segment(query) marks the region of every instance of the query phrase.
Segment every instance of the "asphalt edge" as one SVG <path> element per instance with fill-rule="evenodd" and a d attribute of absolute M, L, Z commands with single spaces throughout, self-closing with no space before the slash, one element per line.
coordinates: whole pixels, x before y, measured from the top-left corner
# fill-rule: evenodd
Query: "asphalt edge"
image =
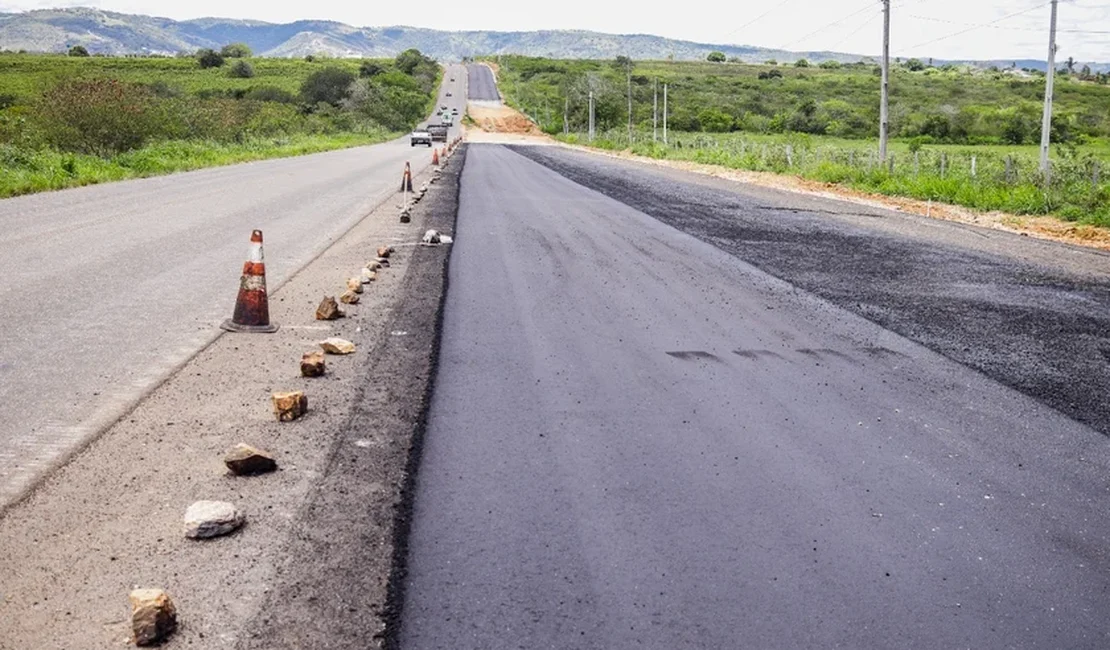
<path fill-rule="evenodd" d="M 429 360 L 428 375 L 420 413 L 415 423 L 399 498 L 394 513 L 392 567 L 389 578 L 385 607 L 382 612 L 385 628 L 381 636 L 383 650 L 399 650 L 408 572 L 408 554 L 419 469 L 422 461 L 431 402 L 436 387 L 446 301 L 450 286 L 449 276 L 452 255 L 446 255 L 442 263 L 440 293 L 435 313 L 432 340 L 432 352 Z M 463 173 L 467 159 L 468 145 L 464 143 L 457 149 L 458 167 L 455 181 L 453 201 L 454 209 L 446 225 L 452 235 L 456 234 Z"/>

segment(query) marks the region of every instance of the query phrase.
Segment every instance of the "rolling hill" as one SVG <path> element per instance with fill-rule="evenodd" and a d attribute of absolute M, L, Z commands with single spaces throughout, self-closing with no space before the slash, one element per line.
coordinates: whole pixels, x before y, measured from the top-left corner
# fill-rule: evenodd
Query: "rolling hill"
<path fill-rule="evenodd" d="M 280 25 L 258 21 L 209 18 L 180 21 L 165 18 L 117 13 L 87 7 L 0 14 L 0 49 L 34 52 L 62 52 L 74 45 L 82 45 L 94 54 L 120 55 L 135 54 L 177 54 L 239 41 L 248 44 L 257 55 L 276 57 L 300 57 L 311 54 L 339 57 L 389 57 L 412 47 L 440 60 L 454 60 L 473 55 L 515 54 L 561 58 L 601 59 L 624 55 L 637 59 L 701 60 L 714 49 L 744 62 L 761 62 L 769 59 L 854 62 L 874 57 L 846 53 L 801 51 L 793 52 L 746 46 L 706 44 L 647 35 L 620 35 L 583 31 L 554 31 L 510 32 L 478 31 L 450 32 L 404 26 L 382 27 L 355 27 L 336 22 L 304 20 Z M 1017 67 L 1045 67 L 1040 61 L 1021 61 Z M 1090 64 L 1095 71 L 1110 70 L 1110 64 Z M 983 65 L 1007 66 L 1011 62 L 979 62 Z"/>

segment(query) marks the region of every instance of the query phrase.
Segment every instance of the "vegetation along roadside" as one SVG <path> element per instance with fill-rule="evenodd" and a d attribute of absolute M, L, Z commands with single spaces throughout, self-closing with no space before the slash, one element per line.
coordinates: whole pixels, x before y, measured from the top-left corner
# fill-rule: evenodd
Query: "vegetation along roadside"
<path fill-rule="evenodd" d="M 782 173 L 886 195 L 901 196 L 1022 215 L 1052 215 L 1068 221 L 1110 227 L 1110 88 L 1105 77 L 1064 68 L 1058 80 L 1053 129 L 1052 180 L 1046 185 L 1037 160 L 1043 74 L 1018 68 L 986 70 L 952 66 L 936 67 L 918 60 L 898 62 L 892 82 L 892 157 L 882 164 L 877 157 L 879 90 L 877 67 L 870 63 L 809 65 L 806 61 L 753 65 L 728 62 L 635 62 L 620 56 L 614 61 L 566 61 L 502 55 L 498 60 L 500 86 L 508 101 L 538 122 L 545 131 L 567 142 L 635 153 L 653 158 L 691 161 L 739 169 Z M 589 93 L 594 95 L 597 132 L 591 144 L 587 135 Z M 663 142 L 663 85 L 667 85 L 668 135 Z M 629 132 L 629 94 L 632 100 L 632 128 Z"/>
<path fill-rule="evenodd" d="M 67 56 L 0 53 L 0 197 L 269 158 L 304 154 L 388 140 L 411 127 L 431 112 L 442 73 L 437 62 L 412 49 L 390 59 L 253 59 L 247 46 L 232 44 L 219 51 L 204 49 L 189 57 L 91 57 L 76 47 Z"/>

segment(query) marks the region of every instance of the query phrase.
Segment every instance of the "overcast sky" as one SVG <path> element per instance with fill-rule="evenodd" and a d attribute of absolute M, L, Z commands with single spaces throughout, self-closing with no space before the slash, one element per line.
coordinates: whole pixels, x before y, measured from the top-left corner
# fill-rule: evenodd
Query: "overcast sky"
<path fill-rule="evenodd" d="M 449 30 L 502 30 L 585 29 L 614 33 L 644 33 L 704 42 L 754 45 L 795 50 L 832 50 L 875 55 L 881 50 L 881 0 L 707 0 L 685 3 L 669 3 L 665 11 L 654 1 L 563 0 L 559 3 L 499 0 L 470 0 L 465 2 L 421 3 L 386 1 L 315 0 L 309 3 L 257 0 L 0 0 L 0 10 L 13 11 L 64 6 L 91 6 L 128 13 L 139 13 L 181 19 L 212 16 L 288 22 L 300 19 L 328 19 L 359 26 L 408 25 Z M 892 48 L 894 55 L 962 59 L 1046 58 L 1049 11 L 1048 0 L 892 0 Z M 1110 0 L 1060 0 L 1060 56 L 1085 60 L 1110 61 Z"/>

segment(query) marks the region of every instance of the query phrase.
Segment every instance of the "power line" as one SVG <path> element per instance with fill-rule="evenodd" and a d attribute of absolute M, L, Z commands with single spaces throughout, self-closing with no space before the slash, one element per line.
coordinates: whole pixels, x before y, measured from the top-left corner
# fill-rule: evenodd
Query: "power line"
<path fill-rule="evenodd" d="M 974 24 L 958 22 L 949 20 L 925 16 L 920 16 L 906 13 L 906 17 L 920 20 L 966 27 L 978 27 Z M 988 24 L 983 26 L 984 27 L 1009 31 L 1023 31 L 1041 33 L 1045 30 L 1039 28 L 1021 27 L 1010 27 L 992 24 Z M 1110 30 L 1092 30 L 1070 29 L 1058 29 L 1056 33 L 1097 34 L 1110 34 Z"/>
<path fill-rule="evenodd" d="M 763 18 L 777 10 L 792 0 L 783 0 L 770 9 L 761 14 L 725 35 L 724 38 L 728 38 L 757 22 Z"/>
<path fill-rule="evenodd" d="M 1044 2 L 1034 6 L 1002 17 L 988 23 L 974 25 L 962 30 L 934 39 L 914 45 L 907 49 L 914 49 L 961 35 L 982 28 L 986 28 L 1008 19 L 1031 12 L 1049 5 L 1052 2 Z"/>
<path fill-rule="evenodd" d="M 825 30 L 836 26 L 874 7 L 873 2 L 869 1 L 866 5 L 855 11 L 814 31 L 809 33 L 804 36 L 782 46 L 778 49 L 783 50 L 787 49 L 796 43 L 803 41 Z"/>
<path fill-rule="evenodd" d="M 877 18 L 883 14 L 882 10 L 878 10 L 872 15 L 862 24 L 839 41 L 827 48 L 830 50 L 834 50 L 861 31 Z"/>

